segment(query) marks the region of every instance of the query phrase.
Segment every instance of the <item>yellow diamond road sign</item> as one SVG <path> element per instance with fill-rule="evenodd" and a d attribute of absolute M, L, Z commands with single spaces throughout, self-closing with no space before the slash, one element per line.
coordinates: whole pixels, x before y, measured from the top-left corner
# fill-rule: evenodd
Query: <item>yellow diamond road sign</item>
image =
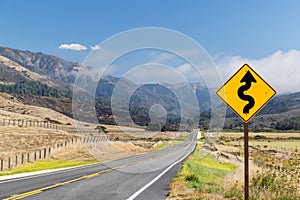
<path fill-rule="evenodd" d="M 263 78 L 258 75 L 248 64 L 244 64 L 216 93 L 244 122 L 249 122 L 254 115 L 258 113 L 259 110 L 271 100 L 271 98 L 275 96 L 276 92 L 267 82 L 263 80 Z"/>

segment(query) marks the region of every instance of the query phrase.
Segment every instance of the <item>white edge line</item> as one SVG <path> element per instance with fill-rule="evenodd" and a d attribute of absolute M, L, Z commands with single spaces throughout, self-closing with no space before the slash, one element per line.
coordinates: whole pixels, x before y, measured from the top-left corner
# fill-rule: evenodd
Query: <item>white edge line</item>
<path fill-rule="evenodd" d="M 126 200 L 133 200 L 145 190 L 149 187 L 159 179 L 172 168 L 172 167 L 180 162 L 190 155 L 194 150 L 196 146 L 197 143 L 195 142 L 194 146 L 191 151 L 190 151 L 183 157 L 179 160 L 178 160 L 172 164 L 156 177 L 148 183 L 141 188 L 131 196 Z"/>

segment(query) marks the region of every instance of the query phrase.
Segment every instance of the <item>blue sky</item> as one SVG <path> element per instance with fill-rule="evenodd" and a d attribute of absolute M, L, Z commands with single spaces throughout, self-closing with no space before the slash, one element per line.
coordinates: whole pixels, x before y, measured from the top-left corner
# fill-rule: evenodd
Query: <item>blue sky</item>
<path fill-rule="evenodd" d="M 273 1 L 269 0 L 263 1 L 210 1 L 206 0 L 184 1 L 158 0 L 140 1 L 136 0 L 120 1 L 113 0 L 107 1 L 70 1 L 54 0 L 50 1 L 28 0 L 24 1 L 8 0 L 0 0 L 0 45 L 19 49 L 56 55 L 68 60 L 81 62 L 90 51 L 90 47 L 98 44 L 113 35 L 133 28 L 146 27 L 161 27 L 173 29 L 189 36 L 202 45 L 212 57 L 225 66 L 246 61 L 251 61 L 259 67 L 264 59 L 283 56 L 279 60 L 291 60 L 290 52 L 298 55 L 300 48 L 300 11 L 300 1 Z M 75 51 L 58 48 L 61 44 L 72 44 L 84 45 L 87 50 Z M 275 66 L 269 70 L 261 70 L 263 74 L 269 78 L 275 79 L 267 74 L 274 71 Z M 284 92 L 297 90 L 298 81 L 293 88 L 279 89 Z M 235 69 L 231 69 L 223 73 L 225 79 Z M 293 74 L 296 67 L 294 63 L 289 73 Z M 297 59 L 292 56 L 296 63 Z M 279 85 L 275 80 L 275 84 Z"/>
<path fill-rule="evenodd" d="M 116 33 L 134 28 L 149 26 L 170 28 L 188 35 L 201 44 L 211 55 L 222 54 L 233 56 L 237 55 L 249 58 L 260 58 L 271 54 L 279 50 L 300 49 L 300 15 L 299 11 L 300 1 L 248 1 L 206 1 L 202 0 L 196 1 L 162 1 L 158 0 L 144 1 L 133 0 L 125 1 L 63 1 L 57 0 L 49 1 L 29 0 L 25 1 L 5 0 L 0 0 L 0 20 L 1 24 L 0 35 L 0 45 L 12 47 L 25 50 L 40 51 L 64 57 L 71 60 L 82 60 L 82 54 L 66 52 L 57 48 L 61 43 L 78 43 L 88 46 L 97 44 Z"/>

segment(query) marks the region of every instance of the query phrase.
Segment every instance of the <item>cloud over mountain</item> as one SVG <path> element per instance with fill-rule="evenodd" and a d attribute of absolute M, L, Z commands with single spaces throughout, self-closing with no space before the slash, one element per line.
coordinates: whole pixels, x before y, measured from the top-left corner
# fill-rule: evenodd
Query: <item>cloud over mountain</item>
<path fill-rule="evenodd" d="M 94 45 L 96 46 L 91 46 L 91 50 L 99 50 L 103 48 L 99 45 Z"/>
<path fill-rule="evenodd" d="M 72 44 L 61 44 L 59 47 L 59 49 L 72 50 L 78 51 L 87 50 L 87 47 L 83 45 L 79 44 L 75 44 L 71 43 Z"/>

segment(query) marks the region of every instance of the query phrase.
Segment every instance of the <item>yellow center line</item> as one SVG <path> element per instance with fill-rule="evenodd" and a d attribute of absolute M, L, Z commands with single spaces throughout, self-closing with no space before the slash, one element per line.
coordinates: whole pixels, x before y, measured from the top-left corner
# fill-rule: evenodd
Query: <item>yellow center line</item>
<path fill-rule="evenodd" d="M 87 178 L 88 177 L 83 176 L 75 179 L 74 179 L 64 182 L 54 185 L 55 186 L 57 187 L 58 186 L 64 185 L 74 182 Z M 47 187 L 41 189 L 43 190 L 51 189 L 51 186 Z"/>
<path fill-rule="evenodd" d="M 91 178 L 107 172 L 118 169 L 123 168 L 131 164 L 131 163 L 123 165 L 122 165 L 112 168 L 104 170 L 91 174 L 80 177 L 75 179 L 71 179 L 71 180 L 59 183 L 42 188 L 28 192 L 27 192 L 20 194 L 8 198 L 2 199 L 5 200 L 15 200 L 20 199 L 34 195 L 50 189 L 64 185 L 81 180 Z"/>
<path fill-rule="evenodd" d="M 5 200 L 13 200 L 20 199 L 30 196 L 43 192 L 40 190 L 35 190 L 33 191 L 32 191 L 21 194 L 8 198 L 2 199 Z"/>
<path fill-rule="evenodd" d="M 57 187 L 64 185 L 60 183 L 57 183 L 59 184 L 55 184 L 50 186 L 48 186 L 37 190 L 43 191 L 51 189 Z"/>

